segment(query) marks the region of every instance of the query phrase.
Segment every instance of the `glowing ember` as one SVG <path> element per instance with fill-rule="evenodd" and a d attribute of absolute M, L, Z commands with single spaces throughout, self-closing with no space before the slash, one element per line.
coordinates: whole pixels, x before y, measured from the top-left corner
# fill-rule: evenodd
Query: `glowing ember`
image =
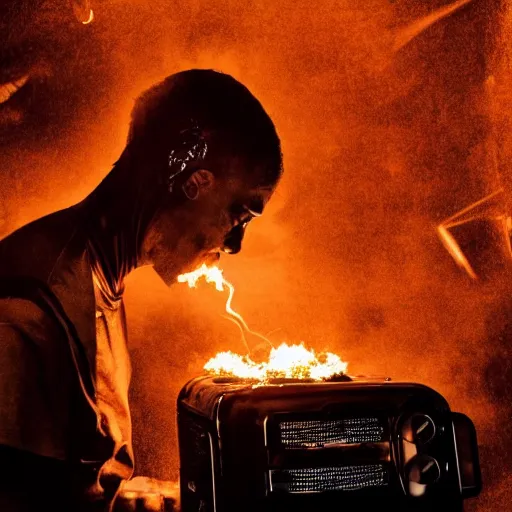
<path fill-rule="evenodd" d="M 322 380 L 345 373 L 347 368 L 348 364 L 342 361 L 339 356 L 331 353 L 325 353 L 317 356 L 313 350 L 309 350 L 302 344 L 289 345 L 283 343 L 277 348 L 272 348 L 267 362 L 259 364 L 254 362 L 247 356 L 243 356 L 230 352 L 221 352 L 207 362 L 204 368 L 208 373 L 221 376 L 233 376 L 243 378 L 251 378 L 264 381 L 274 378 L 290 378 Z"/>

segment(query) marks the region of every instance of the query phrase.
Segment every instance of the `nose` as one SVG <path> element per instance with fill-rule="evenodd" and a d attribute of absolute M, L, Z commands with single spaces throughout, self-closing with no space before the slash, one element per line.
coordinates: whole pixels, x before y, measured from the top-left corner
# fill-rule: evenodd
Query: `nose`
<path fill-rule="evenodd" d="M 241 224 L 236 226 L 229 232 L 224 241 L 222 251 L 228 254 L 236 254 L 240 252 L 245 231 L 245 225 Z"/>

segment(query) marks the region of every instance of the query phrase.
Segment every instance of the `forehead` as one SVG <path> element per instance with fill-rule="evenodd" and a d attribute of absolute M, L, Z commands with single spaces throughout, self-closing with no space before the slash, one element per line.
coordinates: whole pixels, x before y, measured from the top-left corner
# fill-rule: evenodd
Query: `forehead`
<path fill-rule="evenodd" d="M 239 206 L 243 206 L 247 210 L 257 215 L 261 214 L 264 208 L 268 202 L 275 188 L 274 186 L 264 186 L 248 187 L 247 184 L 240 183 L 235 192 L 234 197 Z"/>

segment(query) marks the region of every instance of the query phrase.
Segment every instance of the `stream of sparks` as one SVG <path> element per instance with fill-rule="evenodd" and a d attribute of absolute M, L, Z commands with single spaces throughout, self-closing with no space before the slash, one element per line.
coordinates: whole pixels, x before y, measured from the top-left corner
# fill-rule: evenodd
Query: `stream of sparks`
<path fill-rule="evenodd" d="M 234 286 L 223 277 L 222 270 L 217 267 L 209 267 L 204 264 L 194 271 L 184 274 L 179 275 L 177 279 L 179 283 L 187 283 L 192 288 L 196 287 L 199 279 L 204 278 L 207 283 L 213 283 L 218 291 L 224 291 L 226 286 L 229 292 L 225 307 L 228 316 L 224 316 L 235 323 L 239 328 L 241 332 L 243 342 L 249 354 L 251 351 L 247 339 L 248 334 L 252 335 L 260 339 L 267 344 L 270 349 L 273 345 L 266 337 L 261 334 L 251 330 L 241 315 L 232 309 L 232 302 L 234 294 Z"/>

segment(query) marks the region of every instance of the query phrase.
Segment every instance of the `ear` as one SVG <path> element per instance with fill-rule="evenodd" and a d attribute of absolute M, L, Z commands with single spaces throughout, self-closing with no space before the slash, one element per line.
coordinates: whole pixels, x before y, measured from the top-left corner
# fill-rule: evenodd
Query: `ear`
<path fill-rule="evenodd" d="M 203 194 L 213 187 L 215 181 L 215 177 L 211 172 L 205 169 L 201 169 L 194 172 L 185 182 L 182 186 L 182 189 L 188 199 L 192 200 L 196 200 Z"/>

